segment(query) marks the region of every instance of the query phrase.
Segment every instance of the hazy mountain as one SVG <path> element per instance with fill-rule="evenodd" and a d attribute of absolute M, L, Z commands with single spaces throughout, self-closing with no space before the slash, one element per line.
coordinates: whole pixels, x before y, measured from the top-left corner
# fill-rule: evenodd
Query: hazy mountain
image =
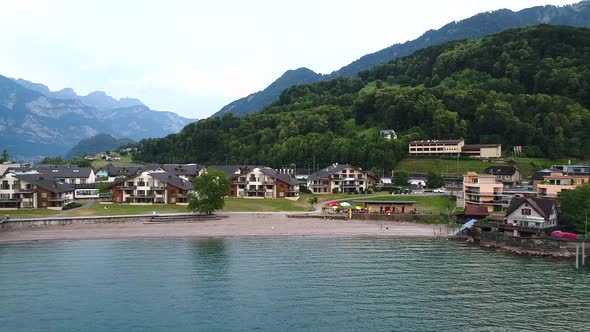
<path fill-rule="evenodd" d="M 25 88 L 36 91 L 49 98 L 56 99 L 72 99 L 80 101 L 86 105 L 99 109 L 105 109 L 122 108 L 136 106 L 145 106 L 140 100 L 133 98 L 122 98 L 118 100 L 108 95 L 103 91 L 96 91 L 84 96 L 78 96 L 72 88 L 65 88 L 59 91 L 52 92 L 47 86 L 39 83 L 35 83 L 19 78 L 20 79 L 12 79 Z"/>
<path fill-rule="evenodd" d="M 149 137 L 160 137 L 180 131 L 185 125 L 194 121 L 170 112 L 160 112 L 151 110 L 144 105 L 134 105 L 126 99 L 119 100 L 117 105 L 125 105 L 119 108 L 100 108 L 90 106 L 86 103 L 98 104 L 97 100 L 106 105 L 105 101 L 109 98 L 103 98 L 101 93 L 75 98 L 60 98 L 59 96 L 71 96 L 74 90 L 66 89 L 50 94 L 56 95 L 55 99 L 44 94 L 45 89 L 39 84 L 29 84 L 30 89 L 11 79 L 0 75 L 0 148 L 6 148 L 11 155 L 24 157 L 31 156 L 54 156 L 63 155 L 80 141 L 101 133 L 106 133 L 118 138 L 127 137 L 137 141 Z"/>
<path fill-rule="evenodd" d="M 430 30 L 417 39 L 400 44 L 396 44 L 374 53 L 366 55 L 329 75 L 319 75 L 306 68 L 299 68 L 307 71 L 306 75 L 292 75 L 288 80 L 284 78 L 289 71 L 263 91 L 254 93 L 229 104 L 212 116 L 220 116 L 231 111 L 235 115 L 240 116 L 259 111 L 268 104 L 277 100 L 281 92 L 288 87 L 300 84 L 307 84 L 324 79 L 342 76 L 356 76 L 359 72 L 410 54 L 419 49 L 448 41 L 478 38 L 507 29 L 540 24 L 550 24 L 583 27 L 590 27 L 590 1 L 583 1 L 576 4 L 562 7 L 552 6 L 542 6 L 534 7 L 515 12 L 505 9 L 479 14 L 461 21 L 452 22 L 437 30 Z"/>
<path fill-rule="evenodd" d="M 274 101 L 277 100 L 281 92 L 287 88 L 297 84 L 308 84 L 320 80 L 323 76 L 314 72 L 307 68 L 299 68 L 295 70 L 289 70 L 265 89 L 254 93 L 246 97 L 237 100 L 227 105 L 212 116 L 214 117 L 221 116 L 227 113 L 232 113 L 237 116 L 244 115 L 259 111 L 265 106 Z"/>
<path fill-rule="evenodd" d="M 100 152 L 107 151 L 111 151 L 116 149 L 123 145 L 134 142 L 132 139 L 126 138 L 118 139 L 108 134 L 101 133 L 81 141 L 77 144 L 66 154 L 65 158 L 70 159 L 74 157 L 83 157 L 87 154 L 94 155 Z"/>

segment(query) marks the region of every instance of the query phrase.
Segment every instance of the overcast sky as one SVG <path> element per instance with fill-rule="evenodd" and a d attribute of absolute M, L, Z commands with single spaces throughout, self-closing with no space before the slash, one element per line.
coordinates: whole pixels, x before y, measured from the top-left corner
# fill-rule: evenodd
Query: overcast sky
<path fill-rule="evenodd" d="M 167 1 L 99 0 L 0 0 L 0 75 L 43 83 L 53 90 L 71 87 L 80 95 L 100 89 L 115 97 L 137 97 L 154 110 L 172 111 L 187 117 L 202 118 L 209 116 L 231 101 L 263 89 L 287 70 L 306 67 L 320 73 L 329 73 L 363 56 L 394 44 L 414 39 L 430 29 L 437 29 L 449 22 L 466 18 L 481 12 L 504 8 L 515 10 L 546 4 L 562 5 L 578 2 L 558 0 L 461 0 L 457 1 L 329 0 L 301 0 L 295 1 L 265 0 Z"/>

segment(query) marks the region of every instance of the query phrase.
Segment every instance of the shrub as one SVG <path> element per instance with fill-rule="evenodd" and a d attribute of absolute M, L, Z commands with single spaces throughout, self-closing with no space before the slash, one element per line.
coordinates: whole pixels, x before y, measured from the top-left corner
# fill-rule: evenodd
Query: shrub
<path fill-rule="evenodd" d="M 333 194 L 337 194 L 339 191 L 339 189 L 337 188 L 333 188 L 332 191 Z"/>
<path fill-rule="evenodd" d="M 72 202 L 67 204 L 62 207 L 62 210 L 68 210 L 80 207 L 84 205 L 83 203 L 76 202 Z"/>

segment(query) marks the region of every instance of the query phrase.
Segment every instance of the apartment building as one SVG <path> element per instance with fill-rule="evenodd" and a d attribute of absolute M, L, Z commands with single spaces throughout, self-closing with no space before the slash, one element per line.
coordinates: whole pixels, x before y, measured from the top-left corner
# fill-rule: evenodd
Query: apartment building
<path fill-rule="evenodd" d="M 6 173 L 0 179 L 0 209 L 42 208 L 59 209 L 74 200 L 74 188 L 64 182 L 51 178 L 47 178 L 39 174 L 24 174 Z"/>
<path fill-rule="evenodd" d="M 133 176 L 123 179 L 118 179 L 111 185 L 112 203 L 146 204 L 188 204 L 188 195 L 193 189 L 192 183 L 177 176 L 163 171 L 145 171 Z"/>
<path fill-rule="evenodd" d="M 74 165 L 33 165 L 35 166 L 27 167 L 13 168 L 8 171 L 17 174 L 41 175 L 45 178 L 52 178 L 68 184 L 88 184 L 96 182 L 96 176 L 93 169 L 88 167 L 78 167 Z"/>
<path fill-rule="evenodd" d="M 502 194 L 503 190 L 503 184 L 496 181 L 496 176 L 487 174 L 478 174 L 474 172 L 469 172 L 463 176 L 463 208 L 464 208 L 470 205 L 474 205 L 485 206 L 489 212 L 502 210 L 503 200 Z"/>
<path fill-rule="evenodd" d="M 555 198 L 561 191 L 575 189 L 579 185 L 590 182 L 590 175 L 565 175 L 561 172 L 552 172 L 548 175 L 544 175 L 543 180 L 534 182 L 534 187 L 538 193 L 542 197 L 551 198 Z"/>
<path fill-rule="evenodd" d="M 331 193 L 336 190 L 339 192 L 352 193 L 365 191 L 377 184 L 379 180 L 372 172 L 364 170 L 358 167 L 346 164 L 333 164 L 309 176 L 307 180 L 307 186 L 309 190 L 316 194 Z"/>
<path fill-rule="evenodd" d="M 230 187 L 228 191 L 228 197 L 257 198 L 295 198 L 299 197 L 299 182 L 293 177 L 288 174 L 279 172 L 269 167 L 264 166 L 246 165 L 234 165 L 224 166 L 214 165 L 207 168 L 214 169 L 222 171 L 226 173 L 230 179 Z"/>
<path fill-rule="evenodd" d="M 409 142 L 409 156 L 420 156 L 453 155 L 457 155 L 461 154 L 464 145 L 464 140 L 420 140 L 416 141 Z"/>

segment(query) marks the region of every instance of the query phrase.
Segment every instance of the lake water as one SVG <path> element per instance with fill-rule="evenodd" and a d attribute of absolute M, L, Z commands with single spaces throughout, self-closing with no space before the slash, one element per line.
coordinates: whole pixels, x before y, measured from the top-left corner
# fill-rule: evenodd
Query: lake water
<path fill-rule="evenodd" d="M 293 237 L 289 238 L 258 238 L 60 241 L 32 243 L 0 244 L 0 331 L 103 331 L 164 330 L 197 331 L 244 330 L 413 331 L 501 331 L 510 330 L 551 331 L 581 331 L 590 329 L 590 274 L 575 271 L 572 262 L 513 256 L 445 240 Z"/>

